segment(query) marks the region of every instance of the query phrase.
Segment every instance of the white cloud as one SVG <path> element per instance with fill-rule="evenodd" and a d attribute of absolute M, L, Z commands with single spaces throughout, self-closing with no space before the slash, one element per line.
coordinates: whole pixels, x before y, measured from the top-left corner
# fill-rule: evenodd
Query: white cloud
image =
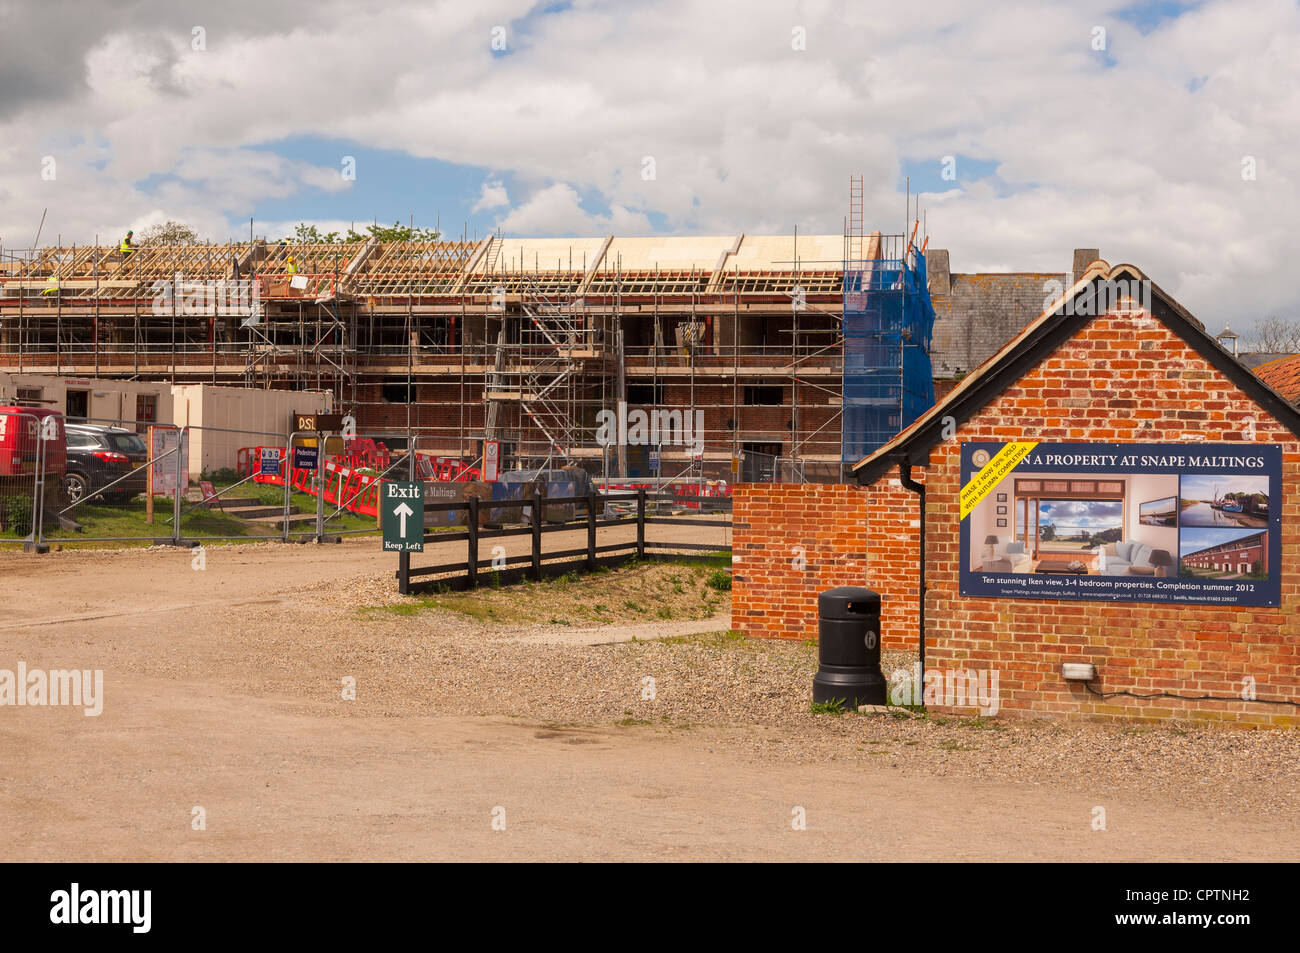
<path fill-rule="evenodd" d="M 494 209 L 509 205 L 509 199 L 505 185 L 499 180 L 488 180 L 482 184 L 479 198 L 471 208 L 471 212 Z"/>
<path fill-rule="evenodd" d="M 347 188 L 333 156 L 308 164 L 253 148 L 294 136 L 342 139 L 490 169 L 512 182 L 515 205 L 495 178 L 466 201 L 518 234 L 645 232 L 661 217 L 671 232 L 841 232 L 850 172 L 865 174 L 867 226 L 902 231 L 901 171 L 912 162 L 935 168 L 944 154 L 997 163 L 999 183 L 955 182 L 955 191 L 926 199 L 932 246 L 949 248 L 956 271 L 997 263 L 1025 270 L 1065 270 L 1074 246 L 1099 246 L 1108 260 L 1135 262 L 1209 324 L 1248 325 L 1256 316 L 1300 305 L 1289 272 L 1300 247 L 1293 223 L 1300 219 L 1300 76 L 1293 67 L 1300 13 L 1288 0 L 1257 0 L 1246 15 L 1232 0 L 1210 0 L 1145 35 L 1116 16 L 1128 0 L 1027 7 L 1018 0 L 941 0 L 899 11 L 852 4 L 670 0 L 641 5 L 581 0 L 559 14 L 535 14 L 533 0 L 398 2 L 361 16 L 344 0 L 275 4 L 238 2 L 188 17 L 207 29 L 207 51 L 191 50 L 189 27 L 163 30 L 176 5 L 146 0 L 127 10 L 88 8 L 75 25 L 82 67 L 14 99 L 0 117 L 0 236 L 8 244 L 29 242 L 43 208 L 51 208 L 47 233 L 83 241 L 161 216 L 186 220 L 213 235 L 245 232 L 250 207 L 262 199 Z M 511 55 L 494 57 L 488 45 L 494 25 L 506 25 Z M 59 158 L 57 182 L 39 179 L 40 156 Z M 1091 50 L 1092 26 L 1107 28 L 1108 52 Z M 1245 154 L 1258 160 L 1257 181 L 1240 177 Z M 806 50 L 791 49 L 792 28 L 804 29 Z M 656 176 L 642 179 L 642 157 L 654 156 Z"/>
<path fill-rule="evenodd" d="M 587 236 L 599 234 L 636 235 L 646 234 L 653 231 L 647 215 L 613 204 L 609 215 L 594 215 L 581 208 L 579 195 L 569 184 L 557 183 L 537 192 L 521 205 L 513 209 L 497 222 L 497 228 L 502 234 L 524 236 Z"/>

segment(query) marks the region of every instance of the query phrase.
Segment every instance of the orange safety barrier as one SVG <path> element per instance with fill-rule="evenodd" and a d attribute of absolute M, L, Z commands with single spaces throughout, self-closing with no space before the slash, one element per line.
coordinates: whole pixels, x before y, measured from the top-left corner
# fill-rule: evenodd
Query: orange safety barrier
<path fill-rule="evenodd" d="M 377 517 L 378 513 L 380 479 L 373 475 L 358 473 L 354 468 L 332 460 L 325 460 L 322 485 L 320 492 L 326 502 L 359 515 Z M 253 482 L 267 485 L 284 486 L 286 469 L 291 488 L 306 495 L 316 496 L 315 471 L 289 467 L 284 448 L 275 448 L 281 451 L 280 471 L 275 474 L 252 473 Z M 237 466 L 240 476 L 248 476 L 255 465 L 259 467 L 263 447 L 241 448 L 237 454 Z"/>
<path fill-rule="evenodd" d="M 732 487 L 724 481 L 706 481 L 703 486 L 696 483 L 672 484 L 670 488 L 677 504 L 694 509 L 699 509 L 699 498 L 724 498 L 732 496 Z M 632 491 L 644 489 L 652 492 L 660 489 L 652 484 L 627 482 L 629 483 L 604 483 L 605 490 Z"/>

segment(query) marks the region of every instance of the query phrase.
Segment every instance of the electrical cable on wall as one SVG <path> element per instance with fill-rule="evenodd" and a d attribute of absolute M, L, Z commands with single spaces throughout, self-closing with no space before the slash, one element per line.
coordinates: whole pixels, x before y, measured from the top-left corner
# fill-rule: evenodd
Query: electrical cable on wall
<path fill-rule="evenodd" d="M 1106 692 L 1099 691 L 1085 682 L 1085 686 L 1090 693 L 1101 698 L 1107 698 L 1117 696 L 1126 696 L 1145 699 L 1154 698 L 1172 698 L 1191 701 L 1204 700 L 1212 700 L 1230 702 L 1249 702 L 1284 706 L 1288 705 L 1300 707 L 1300 701 L 1284 699 L 1249 699 L 1238 697 L 1228 697 L 1207 695 L 1195 696 L 1189 696 L 1166 692 L 1143 694 L 1125 690 Z"/>

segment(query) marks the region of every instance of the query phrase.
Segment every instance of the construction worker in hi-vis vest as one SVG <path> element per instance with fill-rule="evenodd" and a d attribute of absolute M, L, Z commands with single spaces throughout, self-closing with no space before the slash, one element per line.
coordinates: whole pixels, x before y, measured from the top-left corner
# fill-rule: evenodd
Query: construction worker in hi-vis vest
<path fill-rule="evenodd" d="M 128 257 L 134 252 L 133 239 L 133 231 L 129 230 L 121 241 L 119 249 L 124 259 Z"/>
<path fill-rule="evenodd" d="M 287 274 L 291 277 L 296 274 L 296 265 L 294 257 L 291 252 L 287 257 Z"/>
<path fill-rule="evenodd" d="M 57 271 L 49 277 L 45 288 L 41 293 L 42 296 L 58 292 L 59 288 L 59 280 Z"/>

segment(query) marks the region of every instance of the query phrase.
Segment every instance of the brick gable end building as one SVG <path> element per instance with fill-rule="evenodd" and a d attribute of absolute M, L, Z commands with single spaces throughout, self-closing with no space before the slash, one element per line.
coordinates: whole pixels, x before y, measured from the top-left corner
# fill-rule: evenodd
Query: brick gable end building
<path fill-rule="evenodd" d="M 924 619 L 926 668 L 999 671 L 1002 713 L 1070 718 L 1214 720 L 1255 725 L 1298 724 L 1296 707 L 1238 700 L 1251 678 L 1258 699 L 1300 699 L 1300 576 L 1300 499 L 1283 493 L 1280 607 L 971 597 L 959 595 L 961 444 L 976 441 L 1274 444 L 1282 448 L 1282 487 L 1300 487 L 1300 422 L 1293 409 L 1217 346 L 1191 317 L 1155 287 L 1150 310 L 1134 310 L 1126 301 L 1095 318 L 1071 313 L 1069 305 L 1090 282 L 1143 277 L 1127 265 L 1111 270 L 1098 261 L 1069 293 L 908 430 L 856 468 L 863 486 L 738 487 L 736 502 L 736 583 L 732 623 L 750 635 L 807 638 L 816 634 L 815 593 L 829 584 L 864 584 L 883 595 L 883 647 L 916 649 L 922 612 L 920 546 L 924 537 Z M 1089 687 L 1062 679 L 1061 662 L 1092 662 L 1099 676 Z M 806 552 L 807 568 L 799 573 L 775 558 L 797 543 Z M 1112 692 L 1226 697 L 1226 701 L 1139 698 Z M 924 487 L 925 523 L 922 534 L 917 495 L 900 484 L 900 476 Z M 867 514 L 848 534 L 854 513 Z M 799 512 L 798 522 L 786 523 L 787 512 Z"/>

